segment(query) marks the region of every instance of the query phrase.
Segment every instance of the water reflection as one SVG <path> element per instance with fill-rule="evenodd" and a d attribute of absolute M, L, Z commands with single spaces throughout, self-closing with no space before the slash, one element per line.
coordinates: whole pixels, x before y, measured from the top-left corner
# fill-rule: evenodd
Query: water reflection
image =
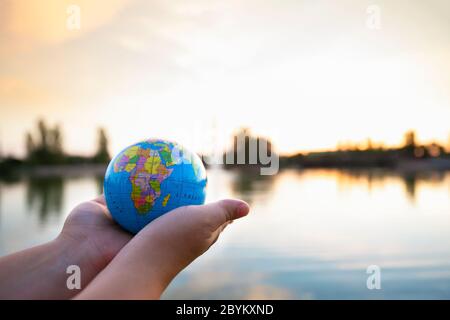
<path fill-rule="evenodd" d="M 337 182 L 337 189 L 344 192 L 348 189 L 366 187 L 368 194 L 379 188 L 401 181 L 407 198 L 414 204 L 418 186 L 422 185 L 432 188 L 444 183 L 448 173 L 444 172 L 414 172 L 404 173 L 396 171 L 388 171 L 384 169 L 357 169 L 351 170 L 315 169 L 295 172 L 300 179 L 312 173 L 317 177 L 329 177 Z M 75 179 L 72 177 L 53 176 L 49 177 L 31 177 L 27 179 L 11 178 L 0 178 L 0 183 L 6 188 L 11 185 L 26 184 L 26 202 L 30 211 L 37 213 L 41 221 L 45 223 L 48 216 L 53 214 L 58 215 L 63 205 L 65 180 Z M 270 195 L 275 186 L 279 175 L 273 176 L 265 176 L 259 175 L 259 171 L 250 171 L 231 170 L 227 171 L 232 177 L 230 187 L 233 195 L 241 198 L 251 204 L 255 201 L 262 200 L 257 197 Z M 92 178 L 95 182 L 97 190 L 96 194 L 103 193 L 104 176 L 95 174 Z"/>
<path fill-rule="evenodd" d="M 419 185 L 426 185 L 429 187 L 438 186 L 443 183 L 448 175 L 448 173 L 444 171 L 405 172 L 393 170 L 379 169 L 362 169 L 340 170 L 330 170 L 316 169 L 317 174 L 331 176 L 337 180 L 339 189 L 342 190 L 348 189 L 356 187 L 366 186 L 367 190 L 369 193 L 378 188 L 382 188 L 385 186 L 394 182 L 400 181 L 403 185 L 405 194 L 410 201 L 414 203 L 416 196 L 416 190 Z M 311 170 L 307 170 L 306 173 L 312 172 Z"/>
<path fill-rule="evenodd" d="M 65 185 L 67 181 L 74 180 L 77 178 L 58 176 L 52 176 L 48 177 L 36 177 L 25 180 L 26 190 L 26 201 L 28 212 L 37 215 L 41 224 L 46 224 L 50 215 L 58 216 L 62 214 L 62 208 L 64 207 L 65 189 Z M 95 183 L 97 192 L 91 196 L 93 197 L 103 193 L 103 188 L 104 176 L 92 176 Z M 9 181 L 9 184 L 14 183 L 23 184 L 22 180 L 17 180 L 13 181 Z"/>
<path fill-rule="evenodd" d="M 103 188 L 104 180 L 104 176 L 102 175 L 100 176 L 98 175 L 93 178 L 95 179 L 97 186 L 97 193 L 98 195 L 103 194 Z"/>
<path fill-rule="evenodd" d="M 224 234 L 213 251 L 207 252 L 201 261 L 196 262 L 177 278 L 167 291 L 164 298 L 261 299 L 293 298 L 298 299 L 450 299 L 450 173 L 410 173 L 382 170 L 318 170 L 286 170 L 269 179 L 259 179 L 234 171 L 230 184 L 232 194 L 252 203 L 252 212 L 250 216 L 236 224 Z M 374 263 L 382 268 L 383 290 L 368 290 L 366 286 L 367 275 L 366 268 Z M 209 178 L 214 183 L 215 176 Z"/>
<path fill-rule="evenodd" d="M 450 276 L 448 271 L 450 264 L 415 266 L 386 266 L 382 268 L 382 290 L 368 290 L 366 286 L 367 275 L 366 266 L 359 268 L 343 268 L 340 261 L 327 261 L 306 257 L 284 256 L 278 256 L 269 251 L 261 251 L 242 261 L 242 253 L 236 254 L 236 247 L 229 250 L 222 250 L 219 257 L 207 257 L 208 263 L 196 263 L 178 276 L 175 283 L 171 285 L 163 297 L 167 299 L 184 299 L 188 297 L 192 299 L 227 299 L 231 298 L 236 299 L 432 299 L 450 299 Z"/>
<path fill-rule="evenodd" d="M 43 225 L 47 222 L 49 215 L 60 215 L 62 211 L 64 195 L 64 177 L 44 177 L 46 178 L 28 179 L 26 184 L 27 186 L 27 194 L 26 196 L 27 208 L 30 212 L 34 212 L 39 215 L 39 220 Z"/>
<path fill-rule="evenodd" d="M 301 179 L 302 176 L 313 174 L 318 177 L 325 176 L 337 181 L 337 188 L 341 191 L 345 191 L 354 188 L 366 187 L 368 193 L 391 184 L 401 182 L 406 196 L 413 204 L 415 200 L 418 186 L 422 185 L 432 188 L 443 184 L 448 176 L 448 172 L 442 171 L 416 172 L 404 172 L 392 170 L 380 169 L 353 169 L 349 170 L 333 169 L 310 169 L 306 170 L 295 170 L 295 174 Z M 259 194 L 269 195 L 276 183 L 279 176 L 261 176 L 258 171 L 230 170 L 233 175 L 231 186 L 233 195 L 237 196 L 251 204 Z"/>
<path fill-rule="evenodd" d="M 298 299 L 359 298 L 363 299 L 386 298 L 450 298 L 450 172 L 413 173 L 382 170 L 285 170 L 274 176 L 261 176 L 256 173 L 219 169 L 208 171 L 208 201 L 232 196 L 242 198 L 251 204 L 252 212 L 248 217 L 229 227 L 215 246 L 176 278 L 165 294 L 164 298 L 259 298 L 263 299 L 292 298 Z M 103 191 L 103 176 L 93 175 L 86 177 L 73 176 L 41 177 L 0 181 L 0 256 L 52 239 L 60 230 L 66 216 L 77 203 L 94 197 Z M 382 267 L 382 291 L 369 291 L 366 287 L 366 269 L 371 263 Z"/>
<path fill-rule="evenodd" d="M 234 179 L 232 180 L 231 187 L 233 194 L 237 196 L 248 203 L 250 204 L 259 199 L 255 199 L 255 195 L 259 195 L 261 194 L 265 195 L 269 194 L 274 185 L 274 180 L 277 176 L 267 175 L 260 175 L 258 170 L 256 171 L 248 171 L 234 170 Z"/>

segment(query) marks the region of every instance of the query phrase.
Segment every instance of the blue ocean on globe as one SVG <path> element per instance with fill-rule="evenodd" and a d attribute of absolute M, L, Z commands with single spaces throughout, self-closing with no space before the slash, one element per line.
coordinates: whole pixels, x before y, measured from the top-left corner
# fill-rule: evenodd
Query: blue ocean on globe
<path fill-rule="evenodd" d="M 207 180 L 206 171 L 199 156 L 174 142 L 158 139 L 150 139 L 132 145 L 124 149 L 112 159 L 106 171 L 104 183 L 104 192 L 107 206 L 113 218 L 124 228 L 133 233 L 138 232 L 149 223 L 160 216 L 180 206 L 203 204 L 205 200 Z"/>

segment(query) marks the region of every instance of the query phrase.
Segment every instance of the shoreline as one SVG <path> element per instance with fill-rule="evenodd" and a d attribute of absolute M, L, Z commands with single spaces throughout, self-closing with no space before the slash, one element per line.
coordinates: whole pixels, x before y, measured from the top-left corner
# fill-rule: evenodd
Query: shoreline
<path fill-rule="evenodd" d="M 36 178 L 61 177 L 61 176 L 68 177 L 102 176 L 105 174 L 108 164 L 66 164 L 64 165 L 45 165 L 21 167 L 15 168 L 10 173 L 9 171 L 9 176 L 19 178 L 23 178 L 27 177 Z M 4 176 L 6 175 L 0 175 L 0 181 Z"/>
<path fill-rule="evenodd" d="M 450 159 L 427 159 L 425 160 L 409 160 L 400 161 L 394 166 L 387 166 L 361 165 L 355 166 L 350 164 L 346 165 L 341 164 L 319 165 L 280 165 L 280 171 L 287 169 L 293 169 L 301 171 L 306 170 L 329 170 L 356 171 L 376 171 L 380 170 L 395 173 L 402 175 L 450 171 Z M 30 178 L 70 177 L 103 176 L 105 174 L 108 164 L 64 164 L 60 165 L 51 165 L 21 166 L 15 167 L 0 174 L 0 180 L 4 180 Z M 234 170 L 250 174 L 256 174 L 260 170 L 255 170 L 255 166 L 242 165 L 244 166 L 222 166 L 221 169 L 228 170 Z"/>

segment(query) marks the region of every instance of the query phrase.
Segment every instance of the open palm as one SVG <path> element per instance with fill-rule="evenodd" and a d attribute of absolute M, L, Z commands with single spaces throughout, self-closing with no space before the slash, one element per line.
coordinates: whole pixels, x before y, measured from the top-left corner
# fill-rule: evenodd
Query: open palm
<path fill-rule="evenodd" d="M 98 273 L 105 267 L 131 238 L 133 235 L 127 232 L 118 225 L 112 218 L 107 208 L 104 197 L 103 195 L 91 201 L 84 202 L 75 207 L 67 218 L 60 236 L 70 240 L 68 241 L 85 242 L 89 249 L 86 253 L 91 261 L 92 267 L 98 269 Z"/>

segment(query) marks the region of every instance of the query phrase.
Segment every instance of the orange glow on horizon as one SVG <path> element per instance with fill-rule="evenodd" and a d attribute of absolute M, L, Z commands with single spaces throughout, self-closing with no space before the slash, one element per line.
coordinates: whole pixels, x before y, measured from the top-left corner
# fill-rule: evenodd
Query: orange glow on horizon
<path fill-rule="evenodd" d="M 112 154 L 138 140 L 154 136 L 178 141 L 201 153 L 230 143 L 233 132 L 240 127 L 250 127 L 255 134 L 270 138 L 278 153 L 289 155 L 304 152 L 334 150 L 344 143 L 367 148 L 367 138 L 372 139 L 373 146 L 395 147 L 403 144 L 403 134 L 412 128 L 417 132 L 418 142 L 428 144 L 434 141 L 449 148 L 450 118 L 450 48 L 448 44 L 450 4 L 438 1 L 426 11 L 421 1 L 409 1 L 407 11 L 401 4 L 384 1 L 380 2 L 383 15 L 381 29 L 374 31 L 366 26 L 366 4 L 353 0 L 344 0 L 338 4 L 326 1 L 285 3 L 273 0 L 262 3 L 246 0 L 239 3 L 212 0 L 205 2 L 122 0 L 107 1 L 7 0 L 2 3 L 0 27 L 0 96 L 0 145 L 2 154 L 24 155 L 25 133 L 34 128 L 37 119 L 43 118 L 50 124 L 59 123 L 63 129 L 64 143 L 67 152 L 88 155 L 96 148 L 96 127 L 107 128 Z M 68 4 L 80 6 L 81 26 L 80 30 L 67 30 Z"/>

